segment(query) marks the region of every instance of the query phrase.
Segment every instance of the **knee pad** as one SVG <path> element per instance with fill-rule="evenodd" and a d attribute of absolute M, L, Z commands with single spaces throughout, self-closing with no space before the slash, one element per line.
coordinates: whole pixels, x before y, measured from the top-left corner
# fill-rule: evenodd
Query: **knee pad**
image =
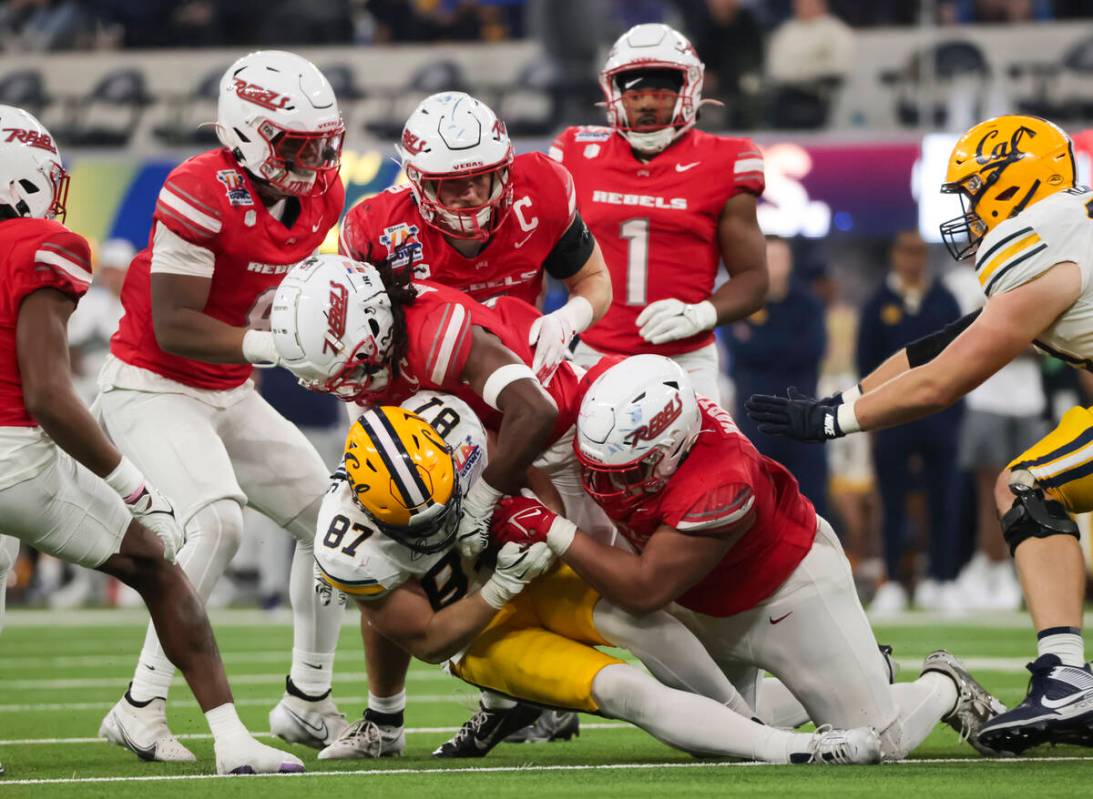
<path fill-rule="evenodd" d="M 1009 546 L 1011 557 L 1019 544 L 1030 537 L 1045 538 L 1057 535 L 1069 535 L 1079 539 L 1080 535 L 1076 523 L 1070 518 L 1062 504 L 1055 500 L 1047 499 L 1043 490 L 1034 484 L 1030 485 L 1025 482 L 1011 482 L 1009 487 L 1015 498 L 1012 507 L 1000 518 L 1004 538 Z"/>
<path fill-rule="evenodd" d="M 208 548 L 221 554 L 226 554 L 229 560 L 237 552 L 241 542 L 244 528 L 243 510 L 239 503 L 231 499 L 219 499 L 203 507 L 192 516 L 186 525 L 187 542 L 186 547 Z"/>

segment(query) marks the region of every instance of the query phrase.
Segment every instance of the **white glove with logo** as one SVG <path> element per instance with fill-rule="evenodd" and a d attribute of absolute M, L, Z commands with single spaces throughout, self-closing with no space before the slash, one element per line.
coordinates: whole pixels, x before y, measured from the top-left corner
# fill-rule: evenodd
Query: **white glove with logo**
<path fill-rule="evenodd" d="M 456 535 L 456 544 L 462 559 L 473 560 L 485 549 L 489 541 L 491 519 L 497 502 L 504 494 L 488 484 L 485 479 L 480 477 L 472 486 L 463 500 L 461 521 Z"/>
<path fill-rule="evenodd" d="M 172 505 L 156 488 L 148 483 L 140 472 L 124 455 L 118 466 L 104 478 L 106 483 L 120 495 L 134 518 L 160 538 L 163 544 L 165 559 L 173 563 L 178 552 L 185 543 L 185 534 L 175 515 Z"/>
<path fill-rule="evenodd" d="M 583 296 L 572 296 L 564 306 L 536 320 L 531 327 L 528 343 L 534 348 L 534 359 L 531 367 L 541 385 L 547 385 L 557 369 L 568 353 L 570 344 L 576 334 L 584 331 L 591 324 L 593 316 L 592 306 Z"/>
<path fill-rule="evenodd" d="M 514 597 L 520 593 L 527 584 L 550 569 L 555 561 L 555 556 L 544 542 L 538 542 L 527 547 L 514 542 L 510 542 L 502 546 L 498 553 L 496 566 L 493 574 L 480 590 L 480 594 L 487 603 L 499 610 Z"/>
<path fill-rule="evenodd" d="M 717 323 L 717 313 L 711 302 L 707 300 L 694 304 L 688 304 L 676 299 L 664 299 L 649 304 L 637 317 L 636 324 L 643 339 L 652 344 L 660 344 L 687 338 L 714 328 Z"/>

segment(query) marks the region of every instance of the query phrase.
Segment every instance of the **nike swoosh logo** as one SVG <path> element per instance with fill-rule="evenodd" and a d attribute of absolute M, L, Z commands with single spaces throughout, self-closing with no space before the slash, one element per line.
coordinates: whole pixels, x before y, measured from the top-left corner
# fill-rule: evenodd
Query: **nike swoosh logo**
<path fill-rule="evenodd" d="M 518 249 L 522 247 L 531 238 L 534 233 L 534 231 L 528 234 L 523 240 L 514 244 L 514 247 Z"/>
<path fill-rule="evenodd" d="M 624 83 L 624 90 L 629 89 L 637 84 L 641 82 L 642 78 L 640 77 L 631 80 Z"/>
<path fill-rule="evenodd" d="M 156 753 L 156 746 L 154 742 L 148 747 L 140 747 L 134 740 L 130 738 L 125 729 L 118 723 L 117 728 L 127 748 L 134 752 L 140 759 L 148 761 L 154 761 Z"/>
<path fill-rule="evenodd" d="M 302 726 L 320 740 L 326 740 L 328 733 L 327 726 L 325 721 L 321 722 L 321 726 L 313 724 L 286 707 L 286 712 Z"/>
<path fill-rule="evenodd" d="M 678 172 L 684 172 L 689 170 L 699 165 L 702 162 L 694 162 L 687 164 L 676 164 L 674 169 Z"/>
<path fill-rule="evenodd" d="M 315 664 L 304 662 L 301 664 L 312 669 L 322 670 L 323 667 L 322 664 Z"/>
<path fill-rule="evenodd" d="M 1072 695 L 1056 700 L 1045 698 L 1040 701 L 1043 706 L 1053 710 L 1062 708 L 1071 705 L 1091 700 L 1093 697 L 1087 690 L 1076 695 Z"/>
<path fill-rule="evenodd" d="M 321 225 L 321 222 L 317 222 L 314 226 L 313 224 L 312 231 L 313 233 L 318 231 Z"/>
<path fill-rule="evenodd" d="M 771 625 L 776 625 L 783 621 L 789 616 L 791 615 L 793 611 L 790 611 L 776 619 L 772 617 L 767 617 Z"/>

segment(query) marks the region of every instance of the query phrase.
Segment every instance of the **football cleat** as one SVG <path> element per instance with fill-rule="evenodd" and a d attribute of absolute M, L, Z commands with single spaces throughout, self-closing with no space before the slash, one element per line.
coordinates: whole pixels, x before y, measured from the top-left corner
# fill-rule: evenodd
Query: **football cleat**
<path fill-rule="evenodd" d="M 809 743 L 807 752 L 790 754 L 790 764 L 859 765 L 880 763 L 883 756 L 879 734 L 872 727 L 864 727 L 845 730 L 837 730 L 828 725 L 820 725 L 816 730 Z"/>
<path fill-rule="evenodd" d="M 316 749 L 322 749 L 335 741 L 348 727 L 345 715 L 339 712 L 328 692 L 318 699 L 307 697 L 287 679 L 285 693 L 281 701 L 269 713 L 270 732 L 289 743 L 303 744 Z"/>
<path fill-rule="evenodd" d="M 509 735 L 503 741 L 507 743 L 540 743 L 558 741 L 568 741 L 580 735 L 579 718 L 578 714 L 573 712 L 556 711 L 546 710 L 533 723 Z"/>
<path fill-rule="evenodd" d="M 1001 753 L 983 744 L 980 740 L 980 733 L 984 725 L 1007 709 L 1005 705 L 988 693 L 955 656 L 944 650 L 938 650 L 928 655 L 924 661 L 921 674 L 935 672 L 948 676 L 954 683 L 957 690 L 957 701 L 952 711 L 941 719 L 983 756 L 997 756 Z"/>
<path fill-rule="evenodd" d="M 535 721 L 543 711 L 539 708 L 519 702 L 515 707 L 504 709 L 488 709 L 480 705 L 479 711 L 466 722 L 462 726 L 453 737 L 432 752 L 434 757 L 445 758 L 460 758 L 483 757 L 510 734 L 527 726 Z"/>
<path fill-rule="evenodd" d="M 318 760 L 361 759 L 375 759 L 383 757 L 400 757 L 405 749 L 405 738 L 404 727 L 400 726 L 381 725 L 371 720 L 363 718 L 345 728 L 338 738 L 320 751 L 318 755 Z"/>
<path fill-rule="evenodd" d="M 306 771 L 303 762 L 293 754 L 279 750 L 261 743 L 248 734 L 215 741 L 214 747 L 218 774 L 225 775 L 238 775 L 284 773 L 298 773 Z"/>
<path fill-rule="evenodd" d="M 982 727 L 979 736 L 980 743 L 1000 753 L 1018 755 L 1028 749 L 1044 743 L 1093 746 L 1093 672 L 1088 664 L 1082 667 L 1064 666 L 1056 655 L 1046 654 L 1026 666 L 1031 674 L 1027 696 L 1020 705 L 991 719 Z"/>
<path fill-rule="evenodd" d="M 0 762 L 0 776 L 4 776 L 5 772 L 3 765 Z"/>
<path fill-rule="evenodd" d="M 128 749 L 144 761 L 169 762 L 194 762 L 196 758 L 170 731 L 166 722 L 166 699 L 156 698 L 140 706 L 133 704 L 126 693 L 103 718 L 97 736 Z"/>

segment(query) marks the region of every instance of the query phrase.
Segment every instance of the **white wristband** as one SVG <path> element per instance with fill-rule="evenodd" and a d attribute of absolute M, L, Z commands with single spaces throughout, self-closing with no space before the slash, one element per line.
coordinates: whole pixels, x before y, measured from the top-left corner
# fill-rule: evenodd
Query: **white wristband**
<path fill-rule="evenodd" d="M 569 520 L 558 516 L 553 522 L 546 538 L 547 545 L 557 558 L 563 556 L 574 540 L 577 530 L 577 526 Z"/>
<path fill-rule="evenodd" d="M 861 384 L 859 382 L 852 387 L 846 390 L 841 393 L 842 403 L 850 403 L 856 400 L 862 396 Z"/>
<path fill-rule="evenodd" d="M 845 402 L 837 408 L 837 420 L 840 431 L 844 434 L 856 433 L 861 431 L 861 427 L 856 416 L 854 407 L 857 400 L 853 400 L 849 402 Z"/>
<path fill-rule="evenodd" d="M 279 360 L 279 354 L 275 345 L 272 332 L 267 331 L 247 330 L 242 341 L 243 356 L 249 363 L 259 365 L 276 365 Z"/>
<path fill-rule="evenodd" d="M 125 502 L 129 503 L 135 500 L 145 485 L 145 478 L 136 466 L 124 455 L 116 468 L 109 474 L 103 478 L 108 485 L 120 495 Z"/>
<path fill-rule="evenodd" d="M 503 390 L 513 382 L 523 379 L 530 379 L 538 384 L 534 372 L 525 364 L 507 364 L 495 370 L 487 379 L 482 390 L 482 398 L 488 405 L 496 410 L 500 410 L 497 404 L 498 399 Z"/>
<path fill-rule="evenodd" d="M 492 576 L 481 588 L 479 592 L 484 601 L 496 610 L 500 610 L 512 599 L 514 595 L 509 588 L 496 579 L 496 576 Z"/>
<path fill-rule="evenodd" d="M 591 304 L 584 296 L 575 295 L 570 297 L 567 302 L 559 311 L 564 313 L 572 326 L 575 333 L 580 333 L 586 330 L 593 322 L 594 312 Z"/>

